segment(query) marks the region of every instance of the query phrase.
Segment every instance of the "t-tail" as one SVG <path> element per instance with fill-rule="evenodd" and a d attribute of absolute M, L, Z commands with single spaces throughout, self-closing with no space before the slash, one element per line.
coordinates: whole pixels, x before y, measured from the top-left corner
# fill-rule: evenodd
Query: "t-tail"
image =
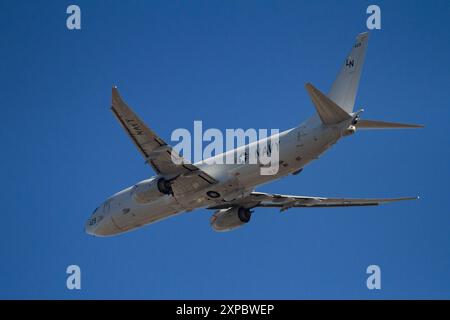
<path fill-rule="evenodd" d="M 349 54 L 345 58 L 340 71 L 332 86 L 327 96 L 308 82 L 305 87 L 309 94 L 319 116 L 324 125 L 334 125 L 352 119 L 352 126 L 356 129 L 393 129 L 416 128 L 422 128 L 422 125 L 408 124 L 370 120 L 362 120 L 359 116 L 363 109 L 357 112 L 353 112 L 355 102 L 365 58 L 366 51 L 369 37 L 369 33 L 365 32 L 358 35 Z"/>

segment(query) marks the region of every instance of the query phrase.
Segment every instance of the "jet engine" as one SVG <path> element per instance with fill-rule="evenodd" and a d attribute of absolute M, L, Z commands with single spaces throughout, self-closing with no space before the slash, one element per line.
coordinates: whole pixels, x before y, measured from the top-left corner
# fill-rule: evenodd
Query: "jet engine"
<path fill-rule="evenodd" d="M 163 178 L 161 178 L 157 180 L 157 186 L 159 191 L 164 194 L 173 194 L 172 188 L 171 185 L 171 181 L 167 180 Z"/>
<path fill-rule="evenodd" d="M 250 210 L 243 207 L 233 207 L 235 208 L 223 209 L 219 210 L 214 213 L 210 219 L 211 227 L 216 231 L 222 232 L 223 231 L 230 231 L 245 224 L 249 222 L 252 214 Z"/>
<path fill-rule="evenodd" d="M 133 195 L 134 199 L 139 203 L 147 203 L 152 201 L 164 194 L 171 194 L 171 189 L 170 182 L 161 178 L 159 179 L 153 179 L 145 180 L 141 182 L 134 186 Z"/>

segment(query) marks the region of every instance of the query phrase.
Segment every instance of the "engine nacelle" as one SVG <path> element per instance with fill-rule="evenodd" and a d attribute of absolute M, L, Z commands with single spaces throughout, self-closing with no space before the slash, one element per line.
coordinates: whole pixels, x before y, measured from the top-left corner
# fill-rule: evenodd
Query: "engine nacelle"
<path fill-rule="evenodd" d="M 236 207 L 234 208 L 226 209 L 222 209 L 215 212 L 212 216 L 210 220 L 211 225 L 214 230 L 221 232 L 226 231 L 230 231 L 243 225 L 249 222 L 251 217 L 251 210 L 241 207 Z"/>
<path fill-rule="evenodd" d="M 161 191 L 161 179 L 152 179 L 148 180 L 145 180 L 141 182 L 134 186 L 133 192 L 133 196 L 136 202 L 141 204 L 150 202 L 158 198 L 162 195 L 167 193 Z"/>

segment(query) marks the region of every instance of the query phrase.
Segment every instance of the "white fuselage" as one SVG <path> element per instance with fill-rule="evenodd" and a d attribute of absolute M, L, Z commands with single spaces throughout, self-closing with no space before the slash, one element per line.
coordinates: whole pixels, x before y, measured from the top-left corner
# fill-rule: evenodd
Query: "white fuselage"
<path fill-rule="evenodd" d="M 350 121 L 331 126 L 324 126 L 317 115 L 312 117 L 298 127 L 279 133 L 279 168 L 277 173 L 273 175 L 261 175 L 259 164 L 206 164 L 207 160 L 194 164 L 219 182 L 210 187 L 185 196 L 159 194 L 154 198 L 147 202 L 138 201 L 135 192 L 138 185 L 159 178 L 158 175 L 119 192 L 108 199 L 96 209 L 86 223 L 86 232 L 98 236 L 109 236 L 129 231 L 180 213 L 200 208 L 217 206 L 240 198 L 252 191 L 258 186 L 296 172 L 315 159 L 346 134 Z M 219 193 L 220 197 L 212 198 L 207 195 L 208 190 Z M 245 146 L 227 152 L 236 152 L 239 157 L 240 152 L 245 152 Z M 214 157 L 225 157 L 227 153 L 223 153 Z"/>

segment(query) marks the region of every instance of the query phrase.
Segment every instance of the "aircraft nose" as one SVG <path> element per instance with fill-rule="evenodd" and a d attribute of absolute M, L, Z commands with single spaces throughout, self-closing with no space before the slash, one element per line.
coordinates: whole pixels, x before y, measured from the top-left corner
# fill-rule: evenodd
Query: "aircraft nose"
<path fill-rule="evenodd" d="M 111 217 L 110 216 L 106 216 L 106 217 L 100 219 L 100 222 L 98 218 L 97 221 L 93 221 L 93 219 L 88 219 L 85 225 L 85 232 L 90 235 L 103 237 L 101 236 L 108 236 L 116 234 L 120 231 L 114 224 Z"/>
<path fill-rule="evenodd" d="M 90 235 L 95 235 L 95 230 L 96 228 L 94 224 L 93 226 L 92 219 L 88 219 L 85 224 L 85 226 L 84 228 L 86 233 Z"/>

